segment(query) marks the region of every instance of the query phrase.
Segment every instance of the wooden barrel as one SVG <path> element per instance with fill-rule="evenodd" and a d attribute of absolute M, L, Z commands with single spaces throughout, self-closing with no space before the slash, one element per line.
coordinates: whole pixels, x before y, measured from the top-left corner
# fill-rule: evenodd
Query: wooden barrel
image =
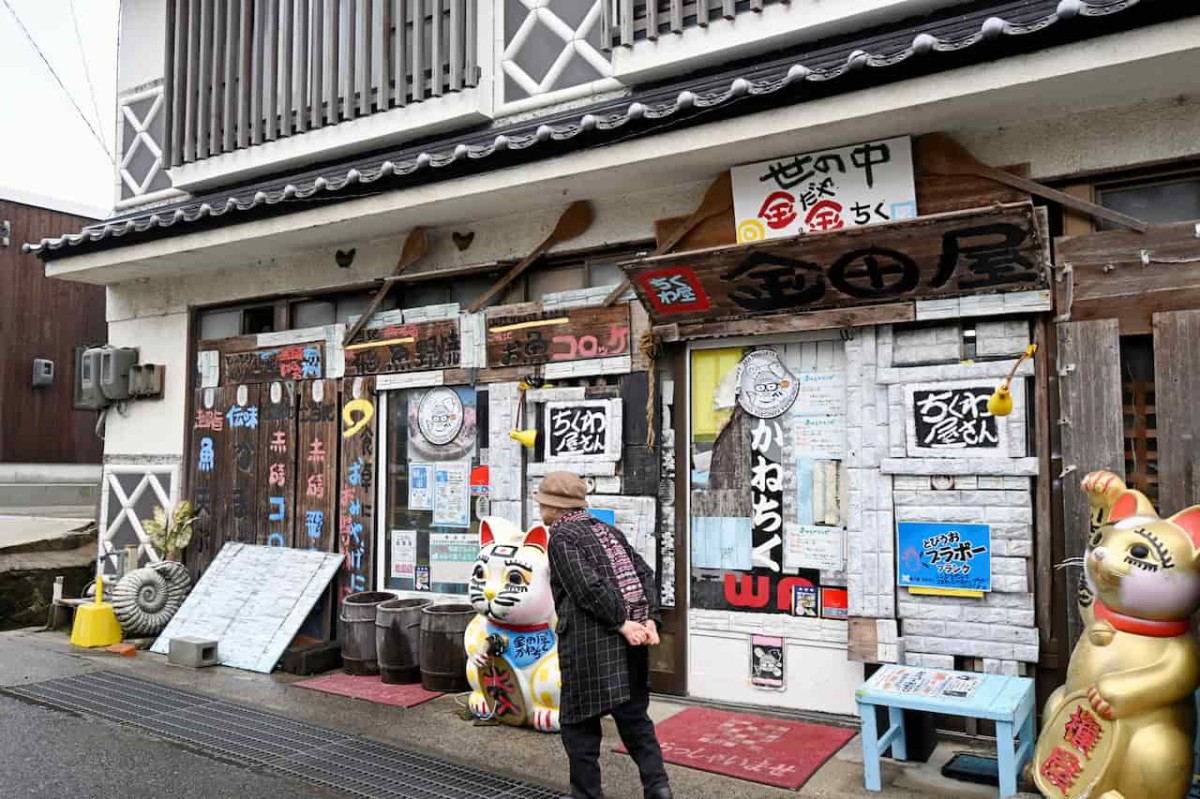
<path fill-rule="evenodd" d="M 470 605 L 457 603 L 433 604 L 422 609 L 420 637 L 420 668 L 422 685 L 426 690 L 445 692 L 461 692 L 469 689 L 466 673 L 466 658 L 464 640 L 465 630 L 477 613 Z"/>
<path fill-rule="evenodd" d="M 421 610 L 431 604 L 433 600 L 419 599 L 395 599 L 381 603 L 376 610 L 375 628 L 376 646 L 379 671 L 383 683 L 390 684 L 418 683 L 421 679 L 419 661 Z"/>
<path fill-rule="evenodd" d="M 340 615 L 343 665 L 344 673 L 351 675 L 373 675 L 378 673 L 375 633 L 376 608 L 382 603 L 395 598 L 392 594 L 385 592 L 360 592 L 348 596 L 343 600 Z"/>

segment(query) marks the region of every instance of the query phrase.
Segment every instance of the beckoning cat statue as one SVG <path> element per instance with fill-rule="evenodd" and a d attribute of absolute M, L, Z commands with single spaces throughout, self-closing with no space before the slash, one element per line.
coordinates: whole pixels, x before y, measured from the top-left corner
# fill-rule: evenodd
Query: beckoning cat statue
<path fill-rule="evenodd" d="M 1160 518 L 1147 498 L 1110 472 L 1095 472 L 1084 478 L 1082 485 L 1091 505 L 1091 533 L 1083 560 L 1085 576 L 1079 590 L 1079 606 L 1086 627 L 1071 656 L 1066 683 L 1052 694 L 1045 707 L 1043 727 L 1035 749 L 1032 776 L 1044 796 L 1101 799 L 1185 799 L 1193 779 L 1194 694 L 1200 681 L 1200 651 L 1190 631 L 1190 618 L 1200 605 L 1200 506 L 1191 507 L 1167 519 Z"/>
<path fill-rule="evenodd" d="M 469 600 L 478 614 L 466 629 L 467 676 L 472 689 L 469 700 L 470 711 L 479 719 L 493 719 L 512 726 L 529 726 L 544 732 L 558 731 L 561 682 L 557 646 L 555 605 L 551 591 L 548 552 L 548 530 L 540 523 L 524 533 L 516 525 L 494 516 L 481 520 L 481 549 L 469 582 Z"/>

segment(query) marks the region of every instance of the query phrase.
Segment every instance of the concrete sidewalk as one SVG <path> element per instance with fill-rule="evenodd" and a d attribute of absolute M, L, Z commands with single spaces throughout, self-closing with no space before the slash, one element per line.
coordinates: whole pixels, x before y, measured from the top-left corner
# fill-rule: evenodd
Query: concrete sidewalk
<path fill-rule="evenodd" d="M 143 652 L 133 659 L 75 649 L 63 634 L 20 630 L 0 634 L 0 687 L 107 669 L 212 696 L 419 751 L 455 763 L 490 768 L 500 773 L 567 791 L 567 763 L 557 736 L 503 727 L 478 727 L 457 717 L 456 697 L 446 696 L 406 710 L 298 689 L 290 684 L 299 678 L 281 674 L 263 675 L 227 668 L 192 670 L 167 665 L 165 657 Z M 720 797 L 724 799 L 781 799 L 785 797 L 876 797 L 891 799 L 942 797 L 949 799 L 995 799 L 996 789 L 941 778 L 940 767 L 957 751 L 968 751 L 967 746 L 942 744 L 928 764 L 897 764 L 885 760 L 883 770 L 884 792 L 876 794 L 865 792 L 862 782 L 861 749 L 856 736 L 797 793 L 668 764 L 676 797 Z M 605 742 L 601 757 L 607 795 L 615 799 L 636 799 L 641 796 L 636 770 L 629 758 L 611 751 L 618 742 L 615 727 L 606 719 Z M 686 703 L 656 699 L 650 710 L 658 723 L 690 706 Z"/>

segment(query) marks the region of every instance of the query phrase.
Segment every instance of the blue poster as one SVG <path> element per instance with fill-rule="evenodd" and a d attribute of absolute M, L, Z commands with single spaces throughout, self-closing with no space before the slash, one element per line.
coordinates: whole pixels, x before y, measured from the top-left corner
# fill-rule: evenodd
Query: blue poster
<path fill-rule="evenodd" d="M 900 587 L 912 587 L 982 591 L 991 591 L 991 549 L 990 526 L 982 524 L 965 524 L 922 522 L 900 522 L 898 526 L 898 583 Z"/>

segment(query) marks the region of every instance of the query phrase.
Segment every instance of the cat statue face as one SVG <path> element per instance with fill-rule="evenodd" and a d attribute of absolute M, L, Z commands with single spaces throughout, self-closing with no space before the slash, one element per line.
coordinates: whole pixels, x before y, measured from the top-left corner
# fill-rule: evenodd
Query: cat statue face
<path fill-rule="evenodd" d="M 513 523 L 497 517 L 486 517 L 481 522 L 481 548 L 469 582 L 469 600 L 476 612 L 489 620 L 509 625 L 529 625 L 547 622 L 554 617 L 555 609 L 550 583 L 547 528 L 540 523 L 524 533 Z"/>
<path fill-rule="evenodd" d="M 1086 590 L 1097 600 L 1099 613 L 1114 611 L 1125 616 L 1152 621 L 1176 621 L 1189 618 L 1200 606 L 1200 506 L 1189 508 L 1166 519 L 1160 518 L 1147 497 L 1135 490 L 1128 489 L 1117 476 L 1105 472 L 1089 474 L 1082 485 L 1092 505 L 1091 534 L 1085 559 Z"/>

